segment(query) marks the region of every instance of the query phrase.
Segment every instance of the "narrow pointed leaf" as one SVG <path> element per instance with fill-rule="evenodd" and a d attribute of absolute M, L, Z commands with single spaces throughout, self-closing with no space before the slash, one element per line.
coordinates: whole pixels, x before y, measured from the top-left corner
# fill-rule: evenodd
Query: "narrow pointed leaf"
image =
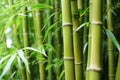
<path fill-rule="evenodd" d="M 7 59 L 12 55 L 7 55 L 0 60 L 0 65 Z"/>
<path fill-rule="evenodd" d="M 1 73 L 0 78 L 1 80 L 4 75 L 5 77 L 5 73 L 6 75 L 8 71 L 9 71 L 12 64 L 16 56 L 16 54 L 15 54 L 13 55 L 12 55 L 8 62 L 3 70 L 2 75 Z"/>
<path fill-rule="evenodd" d="M 107 36 L 109 37 L 114 44 L 120 53 L 120 45 L 118 41 L 116 39 L 112 32 L 106 29 Z"/>
<path fill-rule="evenodd" d="M 89 42 L 85 43 L 83 50 L 83 52 L 84 54 L 87 49 L 88 43 Z"/>
<path fill-rule="evenodd" d="M 86 27 L 90 26 L 89 25 L 89 22 L 86 22 L 82 24 L 75 30 L 74 31 L 73 33 L 78 31 L 85 26 Z"/>
<path fill-rule="evenodd" d="M 45 54 L 45 50 L 41 49 L 41 46 L 40 49 L 36 49 L 31 47 L 26 47 L 23 49 L 28 49 L 42 54 L 47 57 L 46 52 Z"/>
<path fill-rule="evenodd" d="M 27 64 L 29 64 L 27 60 L 27 57 L 26 59 L 23 51 L 24 50 L 18 50 L 18 54 L 21 59 L 25 65 L 26 68 L 28 72 L 30 72 L 29 69 L 29 65 Z"/>

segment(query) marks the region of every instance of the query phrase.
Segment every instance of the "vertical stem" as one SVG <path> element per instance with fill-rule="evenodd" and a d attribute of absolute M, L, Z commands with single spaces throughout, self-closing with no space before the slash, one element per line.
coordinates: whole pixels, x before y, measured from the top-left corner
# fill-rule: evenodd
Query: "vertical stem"
<path fill-rule="evenodd" d="M 84 46 L 87 44 L 88 40 L 88 27 L 86 26 L 84 26 L 83 35 L 83 42 Z M 83 60 L 84 64 L 83 62 L 83 67 L 84 69 L 83 70 L 85 71 L 87 63 L 87 57 L 88 47 L 87 47 L 85 52 L 83 54 Z M 84 16 L 84 23 L 85 23 L 89 21 L 89 17 L 87 12 Z M 84 7 L 84 9 L 87 9 L 88 7 L 89 0 L 85 0 Z"/>
<path fill-rule="evenodd" d="M 82 80 L 83 78 L 83 62 L 82 58 L 83 56 L 82 57 L 83 53 L 82 49 L 83 51 L 82 42 L 82 30 L 80 30 L 78 31 L 73 33 L 73 37 L 74 51 L 75 65 L 75 76 L 76 80 Z M 78 9 L 77 4 L 77 0 L 73 0 L 71 1 L 72 9 L 72 13 L 73 19 L 72 17 L 73 25 L 73 30 L 77 29 L 79 26 L 79 14 L 77 13 Z"/>
<path fill-rule="evenodd" d="M 92 7 L 93 1 L 91 0 L 89 0 L 89 21 L 90 23 L 89 28 L 88 41 L 88 51 L 87 62 L 86 75 L 86 80 L 89 80 L 89 72 L 90 64 L 91 52 L 91 29 L 92 25 L 91 27 L 92 17 Z"/>
<path fill-rule="evenodd" d="M 120 52 L 119 54 L 118 61 L 116 73 L 115 80 L 119 80 L 120 78 Z"/>
<path fill-rule="evenodd" d="M 47 50 L 48 54 L 48 65 L 51 65 L 53 60 L 53 52 L 48 46 Z M 46 10 L 46 18 L 48 23 L 47 24 L 47 28 L 48 30 L 51 25 L 52 20 L 50 19 L 49 18 L 51 14 L 50 15 L 51 11 L 49 10 L 50 9 Z M 54 78 L 53 73 L 53 67 L 52 67 L 48 69 L 48 78 L 49 80 L 53 80 L 53 76 Z M 48 35 L 47 42 L 48 44 L 52 44 L 52 35 Z M 50 0 L 47 0 L 46 4 L 49 5 L 50 5 Z M 52 34 L 52 30 L 51 29 L 50 34 Z M 49 19 L 49 20 L 48 21 L 48 19 Z"/>
<path fill-rule="evenodd" d="M 101 80 L 101 68 L 102 70 L 101 65 L 101 55 L 102 51 L 101 47 L 102 43 L 102 0 L 93 0 L 93 3 L 92 7 L 93 5 L 92 10 L 92 24 L 91 22 L 92 26 L 91 31 L 92 29 L 91 36 L 92 36 L 91 43 L 91 51 L 90 66 L 90 70 L 89 68 L 90 72 L 90 75 L 89 76 L 90 80 Z M 94 15 L 95 12 L 96 15 Z"/>
<path fill-rule="evenodd" d="M 63 21 L 62 19 L 63 25 L 63 36 L 64 50 L 64 60 L 65 74 L 65 80 L 75 80 L 74 65 L 74 61 L 73 46 L 73 41 L 72 32 L 73 34 L 72 25 L 71 10 L 71 5 L 70 1 L 72 0 L 62 0 L 62 15 L 63 19 L 62 17 Z"/>
<path fill-rule="evenodd" d="M 60 39 L 61 35 L 61 31 L 60 30 L 62 29 L 59 30 L 58 31 L 60 24 L 58 23 L 59 19 L 59 12 L 60 14 L 59 10 L 60 6 L 59 8 L 60 0 L 55 0 L 55 11 L 54 22 L 56 25 L 55 26 L 55 30 L 58 30 L 57 33 L 55 35 L 55 47 L 57 58 L 58 59 L 60 60 L 61 58 L 61 37 Z M 56 80 L 59 80 L 60 75 L 61 71 L 61 66 L 58 66 L 56 70 Z"/>
<path fill-rule="evenodd" d="M 113 46 L 113 45 L 112 41 L 108 38 L 108 67 L 109 65 L 108 70 L 108 74 L 109 80 L 115 80 L 115 73 L 114 60 Z M 107 0 L 107 20 L 108 30 L 113 31 L 113 27 L 112 24 L 113 26 L 112 21 L 112 0 Z"/>
<path fill-rule="evenodd" d="M 16 46 L 18 50 L 19 48 L 20 50 L 21 46 L 20 43 L 17 32 L 17 30 L 16 26 L 17 28 L 16 23 L 14 23 L 13 26 L 13 33 L 15 37 L 14 46 Z M 23 80 L 27 80 L 26 74 L 26 70 L 23 62 L 21 62 L 21 66 L 22 64 L 20 71 L 21 71 L 22 79 Z M 13 4 L 13 0 L 8 0 L 10 6 L 14 5 Z M 12 14 L 13 12 L 13 8 L 11 12 Z"/>
<path fill-rule="evenodd" d="M 36 25 L 36 35 L 38 47 L 42 46 L 43 35 L 42 34 L 42 12 L 40 10 L 36 10 L 35 13 L 35 17 L 36 21 L 35 19 L 36 23 L 35 22 Z M 46 78 L 45 73 L 45 65 L 43 60 L 42 60 L 44 57 L 41 53 L 40 55 L 39 59 L 40 57 L 39 64 L 39 70 L 40 76 L 40 80 L 45 80 L 45 76 Z M 41 2 L 39 0 L 35 0 L 36 5 L 37 4 Z"/>
<path fill-rule="evenodd" d="M 29 33 L 28 29 L 29 31 L 28 26 L 28 16 L 26 12 L 27 11 L 27 7 L 24 7 L 22 13 L 26 16 L 23 16 L 23 21 L 22 19 L 23 23 L 23 33 L 24 43 L 24 47 L 29 47 L 30 43 L 29 45 Z M 25 50 L 25 54 L 27 59 L 28 59 L 29 67 L 30 70 L 30 55 L 28 51 L 29 50 Z M 31 80 L 31 73 L 26 70 L 27 80 Z"/>
<path fill-rule="evenodd" d="M 83 0 L 77 0 L 78 6 L 78 10 L 82 10 L 83 8 Z M 84 23 L 83 22 L 83 16 L 82 18 L 80 14 L 79 22 L 80 20 L 80 24 Z"/>

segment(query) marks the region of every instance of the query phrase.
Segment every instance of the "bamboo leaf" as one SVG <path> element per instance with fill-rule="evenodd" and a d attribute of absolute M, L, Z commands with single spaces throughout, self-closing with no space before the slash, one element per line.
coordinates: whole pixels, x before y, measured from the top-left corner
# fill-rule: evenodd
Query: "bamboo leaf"
<path fill-rule="evenodd" d="M 117 15 L 114 10 L 111 9 L 111 11 L 116 17 Z"/>
<path fill-rule="evenodd" d="M 32 9 L 32 10 L 41 9 L 52 9 L 52 6 L 44 4 L 43 4 L 37 3 L 39 4 L 33 4 L 31 5 Z"/>
<path fill-rule="evenodd" d="M 45 35 L 43 41 L 44 42 L 47 37 L 48 36 L 50 32 L 58 22 L 57 22 L 53 24 L 46 30 Z"/>
<path fill-rule="evenodd" d="M 15 54 L 13 55 L 12 55 L 8 62 L 3 70 L 2 75 L 1 73 L 0 78 L 1 80 L 4 75 L 5 77 L 5 73 L 6 75 L 8 71 L 9 71 L 12 64 L 16 56 L 16 54 Z"/>
<path fill-rule="evenodd" d="M 18 64 L 21 69 L 22 67 L 20 57 L 17 57 Z"/>
<path fill-rule="evenodd" d="M 83 53 L 85 53 L 85 51 L 86 51 L 88 46 L 88 42 L 86 42 L 83 49 Z"/>
<path fill-rule="evenodd" d="M 106 30 L 107 35 L 111 40 L 114 44 L 120 53 L 120 45 L 118 41 L 116 39 L 112 32 L 106 29 L 105 32 Z"/>
<path fill-rule="evenodd" d="M 12 55 L 7 55 L 0 60 L 0 65 L 7 59 Z"/>
<path fill-rule="evenodd" d="M 49 44 L 43 44 L 47 47 L 50 48 L 51 51 L 56 52 L 55 48 L 52 46 L 54 45 L 52 45 L 48 43 Z"/>
<path fill-rule="evenodd" d="M 65 74 L 65 70 L 63 70 L 60 75 L 59 80 L 62 80 L 62 78 Z"/>
<path fill-rule="evenodd" d="M 10 6 L 3 11 L 2 14 L 4 14 L 8 12 L 17 7 L 18 10 L 19 8 L 19 10 L 23 7 L 29 3 L 29 0 L 27 1 L 23 1 L 15 4 L 11 6 Z"/>
<path fill-rule="evenodd" d="M 54 66 L 51 64 L 50 64 L 46 66 L 46 70 L 48 70 Z"/>
<path fill-rule="evenodd" d="M 84 16 L 87 12 L 88 14 L 89 8 L 84 8 L 86 9 L 81 9 L 79 10 L 80 14 L 80 17 Z"/>
<path fill-rule="evenodd" d="M 26 47 L 23 49 L 26 49 L 34 51 L 42 54 L 47 57 L 46 53 L 45 52 L 44 47 L 41 48 L 41 47 L 38 49 L 37 49 L 30 47 Z"/>
<path fill-rule="evenodd" d="M 29 65 L 27 64 L 29 64 L 27 59 L 25 57 L 23 50 L 19 50 L 17 51 L 19 56 L 24 63 L 26 68 L 29 73 L 30 73 L 29 69 Z"/>
<path fill-rule="evenodd" d="M 45 50 L 43 46 L 40 46 L 39 49 L 40 53 L 41 53 L 45 56 L 47 57 Z"/>
<path fill-rule="evenodd" d="M 74 34 L 76 32 L 79 31 L 82 27 L 86 26 L 84 27 L 88 27 L 90 23 L 91 22 L 86 22 L 82 24 L 78 27 L 78 28 L 73 31 Z"/>

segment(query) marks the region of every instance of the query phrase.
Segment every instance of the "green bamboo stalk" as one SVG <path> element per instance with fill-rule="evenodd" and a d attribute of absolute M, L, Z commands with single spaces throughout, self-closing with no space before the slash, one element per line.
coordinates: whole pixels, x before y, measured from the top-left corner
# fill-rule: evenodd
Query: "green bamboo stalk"
<path fill-rule="evenodd" d="M 91 0 L 89 0 L 89 21 L 90 23 L 89 28 L 88 41 L 88 49 L 87 62 L 86 75 L 86 80 L 89 80 L 89 74 L 90 64 L 91 52 L 91 29 L 92 25 L 91 27 L 92 17 L 92 7 L 93 1 Z"/>
<path fill-rule="evenodd" d="M 64 50 L 64 60 L 65 74 L 65 80 L 75 80 L 75 76 L 74 65 L 74 57 L 73 54 L 74 56 L 73 51 L 73 42 L 72 31 L 73 33 L 72 28 L 72 20 L 71 16 L 72 18 L 71 11 L 71 5 L 70 1 L 72 0 L 62 0 L 62 15 L 63 19 L 62 17 L 63 27 L 63 36 Z"/>
<path fill-rule="evenodd" d="M 93 0 L 92 11 L 92 23 L 91 24 L 92 26 L 91 31 L 92 29 L 91 36 L 92 36 L 91 43 L 91 52 L 90 65 L 90 69 L 89 67 L 90 72 L 89 79 L 92 80 L 101 80 L 101 72 L 102 68 L 101 65 L 102 67 L 101 62 L 102 62 L 101 59 L 102 47 L 101 49 L 102 41 L 102 0 Z"/>
<path fill-rule="evenodd" d="M 83 8 L 83 0 L 77 0 L 78 8 L 78 10 L 82 10 Z M 82 18 L 80 14 L 79 17 L 80 15 L 79 20 L 80 24 L 84 23 L 83 22 L 83 16 Z"/>
<path fill-rule="evenodd" d="M 36 23 L 35 22 L 36 30 L 36 35 L 38 47 L 42 46 L 43 35 L 42 34 L 42 12 L 39 10 L 35 10 L 35 17 L 36 21 L 35 19 Z M 45 80 L 46 79 L 45 72 L 45 65 L 43 60 L 40 60 L 44 58 L 44 57 L 41 53 L 40 56 L 39 59 L 40 57 L 39 64 L 39 70 L 40 76 L 40 80 Z M 37 4 L 41 2 L 39 0 L 35 0 L 36 5 Z"/>
<path fill-rule="evenodd" d="M 120 52 L 119 54 L 118 61 L 116 73 L 115 80 L 119 80 L 120 78 Z"/>
<path fill-rule="evenodd" d="M 114 59 L 113 46 L 113 45 L 112 41 L 108 38 L 108 67 L 109 65 L 108 70 L 108 74 L 109 80 L 115 80 L 115 68 L 114 65 L 115 67 L 114 62 L 115 64 Z M 107 0 L 107 20 L 108 30 L 113 31 L 113 27 L 112 24 L 113 26 L 112 21 L 112 0 Z"/>
<path fill-rule="evenodd" d="M 53 51 L 48 47 L 47 49 L 48 55 L 48 65 L 51 65 L 53 60 L 53 53 L 52 55 Z M 48 19 L 50 17 L 51 13 L 51 11 L 50 10 L 46 10 L 46 18 L 48 22 L 47 21 L 47 28 L 48 30 L 51 25 L 51 19 L 49 19 L 49 22 Z M 48 69 L 48 78 L 49 80 L 53 80 L 53 76 L 54 78 L 53 73 L 53 67 L 52 67 Z M 52 44 L 52 35 L 48 35 L 47 42 L 48 44 Z M 51 5 L 50 2 L 50 0 L 47 0 L 46 3 L 47 5 Z M 52 30 L 51 29 L 50 34 L 52 34 Z"/>
<path fill-rule="evenodd" d="M 74 60 L 75 64 L 75 79 L 78 80 L 82 80 L 83 78 L 83 58 L 82 60 L 83 54 L 83 50 L 82 52 L 83 48 L 82 46 L 83 44 L 81 36 L 82 38 L 82 30 L 78 30 L 80 31 L 74 32 L 73 37 L 74 50 L 74 54 L 75 62 Z M 71 3 L 72 10 L 72 14 L 73 18 L 72 17 L 73 25 L 73 30 L 77 29 L 79 26 L 79 14 L 76 12 L 78 11 L 77 0 L 72 0 Z"/>
<path fill-rule="evenodd" d="M 28 26 L 28 20 L 27 22 L 28 19 L 26 11 L 27 11 L 27 7 L 24 7 L 22 13 L 24 14 L 22 22 L 23 24 L 23 35 L 24 43 L 24 47 L 29 47 L 30 46 L 29 41 L 29 33 L 28 29 L 29 31 Z M 25 54 L 27 59 L 28 59 L 29 67 L 30 70 L 30 55 L 28 51 L 29 50 L 25 50 Z M 32 80 L 31 75 L 31 73 L 26 70 L 26 72 L 27 80 Z"/>
<path fill-rule="evenodd" d="M 17 28 L 16 29 L 17 26 L 15 22 L 13 25 L 13 33 L 15 37 L 14 40 L 15 38 L 14 42 L 14 46 L 18 48 L 16 49 L 20 49 L 21 47 L 20 42 L 18 37 Z M 22 79 L 22 80 L 26 80 L 27 79 L 26 75 L 26 71 L 24 70 L 26 70 L 24 65 L 22 61 L 21 64 L 22 65 L 20 71 L 21 71 Z M 13 0 L 8 0 L 9 5 L 12 6 L 13 4 Z M 12 8 L 11 14 L 13 14 L 13 10 Z M 14 80 L 13 77 L 12 80 Z"/>
<path fill-rule="evenodd" d="M 87 44 L 88 40 L 88 28 L 89 27 L 85 26 L 83 32 L 83 42 L 84 46 Z M 86 69 L 87 61 L 87 57 L 88 47 L 85 52 L 83 53 L 84 55 L 83 56 L 83 60 L 84 64 L 83 62 L 83 66 L 84 70 L 83 68 L 84 72 Z M 89 17 L 87 13 L 84 15 L 84 21 L 85 23 L 89 21 Z M 86 8 L 87 10 L 88 6 L 89 1 L 87 0 L 85 0 L 84 7 L 85 10 Z"/>
<path fill-rule="evenodd" d="M 57 58 L 58 59 L 60 60 L 61 58 L 61 37 L 60 39 L 61 35 L 61 31 L 60 30 L 62 29 L 58 30 L 56 34 L 55 35 L 55 42 L 54 40 L 55 44 L 54 42 L 55 46 L 55 47 Z M 59 27 L 60 26 L 58 22 L 59 20 L 59 12 L 60 14 L 59 10 L 60 6 L 59 8 L 60 0 L 55 0 L 55 10 L 54 23 L 56 23 L 54 30 L 57 30 Z M 56 70 L 56 80 L 59 80 L 60 75 L 61 71 L 61 67 L 59 65 Z"/>

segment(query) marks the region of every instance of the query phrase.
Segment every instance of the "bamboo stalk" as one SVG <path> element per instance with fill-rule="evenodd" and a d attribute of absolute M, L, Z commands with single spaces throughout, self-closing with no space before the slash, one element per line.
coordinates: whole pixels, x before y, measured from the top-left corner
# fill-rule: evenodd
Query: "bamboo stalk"
<path fill-rule="evenodd" d="M 38 47 L 42 46 L 43 35 L 42 34 L 42 12 L 39 10 L 35 10 L 35 20 L 36 18 L 35 22 L 36 21 L 35 25 L 36 23 L 35 27 L 36 25 L 36 35 Z M 41 53 L 40 56 L 39 59 L 40 57 L 39 64 L 39 70 L 40 76 L 40 80 L 45 80 L 46 79 L 45 72 L 45 65 L 43 60 L 40 60 L 44 58 L 44 57 Z M 40 3 L 40 1 L 39 0 L 35 0 L 35 4 Z"/>
<path fill-rule="evenodd" d="M 58 30 L 56 34 L 55 35 L 55 42 L 54 40 L 55 44 L 54 42 L 55 46 L 56 53 L 57 59 L 59 59 L 60 61 L 61 57 L 61 51 L 62 53 L 61 48 L 61 28 L 59 31 L 58 29 L 60 25 L 58 22 L 59 20 L 59 14 L 60 14 L 59 10 L 60 6 L 59 7 L 60 1 L 61 0 L 55 0 L 55 10 L 54 23 L 56 23 L 54 30 Z M 56 70 L 56 80 L 59 80 L 60 75 L 61 71 L 61 67 L 59 65 Z"/>
<path fill-rule="evenodd" d="M 91 24 L 92 26 L 91 31 L 92 29 L 91 34 L 92 37 L 91 42 L 91 55 L 90 62 L 90 66 L 89 70 L 90 70 L 89 80 L 101 80 L 101 69 L 102 71 L 101 62 L 102 62 L 101 59 L 101 55 L 102 51 L 101 47 L 102 41 L 102 0 L 91 0 L 93 1 L 92 10 L 92 23 Z M 96 15 L 94 15 L 95 12 Z"/>
<path fill-rule="evenodd" d="M 52 55 L 53 51 L 48 47 L 47 49 L 48 55 L 48 65 L 51 65 L 53 60 L 53 53 Z M 47 18 L 48 23 L 47 24 L 47 29 L 49 29 L 49 27 L 50 27 L 52 23 L 51 24 L 52 20 L 50 18 L 49 20 L 49 22 L 48 19 L 49 18 L 51 14 L 51 11 L 50 10 L 46 10 L 46 20 Z M 48 69 L 48 78 L 49 80 L 53 80 L 54 76 L 53 75 L 53 67 L 52 67 Z M 52 35 L 48 35 L 47 41 L 45 41 L 49 44 L 52 44 Z M 50 2 L 50 0 L 47 0 L 46 3 L 47 5 L 51 5 Z M 52 34 L 52 30 L 51 29 L 50 34 Z"/>
<path fill-rule="evenodd" d="M 93 4 L 92 0 L 90 0 L 89 3 L 90 8 L 89 9 L 89 21 L 90 23 L 89 28 L 88 41 L 88 49 L 87 62 L 86 75 L 86 80 L 89 80 L 89 74 L 90 62 L 91 50 L 91 29 L 92 25 L 91 27 L 92 17 L 92 2 Z"/>
<path fill-rule="evenodd" d="M 63 19 L 62 17 L 63 31 L 63 36 L 64 50 L 64 60 L 65 74 L 65 80 L 75 80 L 74 63 L 74 59 L 73 48 L 73 42 L 72 31 L 73 33 L 72 29 L 72 25 L 71 10 L 71 5 L 70 0 L 62 0 L 62 15 Z"/>
<path fill-rule="evenodd" d="M 29 47 L 30 46 L 29 41 L 29 33 L 28 29 L 29 31 L 28 26 L 28 19 L 26 11 L 27 11 L 27 7 L 24 7 L 22 13 L 24 14 L 22 22 L 23 24 L 23 33 L 24 43 L 24 47 Z M 29 50 L 25 50 L 25 55 L 28 60 L 29 66 L 29 70 L 30 68 L 30 55 L 28 51 Z M 32 78 L 31 77 L 31 73 L 26 70 L 26 72 L 27 80 L 31 80 Z"/>
<path fill-rule="evenodd" d="M 116 73 L 115 80 L 119 80 L 120 78 L 120 52 L 119 54 L 118 61 Z"/>
<path fill-rule="evenodd" d="M 73 38 L 74 50 L 74 54 L 75 62 L 74 60 L 75 64 L 75 75 L 76 77 L 75 76 L 76 80 L 82 80 L 83 78 L 83 58 L 82 60 L 83 55 L 83 51 L 81 50 L 83 50 L 82 43 L 82 30 L 80 30 L 74 33 L 73 34 Z M 73 30 L 77 29 L 79 26 L 79 14 L 77 13 L 78 9 L 77 6 L 78 8 L 77 4 L 77 0 L 73 0 L 71 1 L 72 9 L 72 13 L 73 19 L 72 17 L 73 25 Z"/>
<path fill-rule="evenodd" d="M 109 65 L 108 70 L 108 74 L 109 80 L 115 80 L 115 68 L 114 65 L 115 67 L 114 62 L 114 56 L 113 49 L 113 45 L 112 41 L 108 38 L 108 67 Z M 113 26 L 112 21 L 112 11 L 111 13 L 112 7 L 112 0 L 107 0 L 107 20 L 108 30 L 113 31 L 113 27 L 112 24 Z"/>
<path fill-rule="evenodd" d="M 83 35 L 83 42 L 84 46 L 87 44 L 88 40 L 88 27 L 86 26 L 84 26 Z M 88 47 L 87 47 L 85 52 L 83 54 L 83 63 L 84 61 L 83 66 L 84 70 L 83 68 L 84 72 L 86 70 L 87 62 L 87 57 L 88 53 L 87 55 L 88 51 Z M 87 12 L 84 16 L 84 23 L 88 22 L 89 21 L 89 17 Z M 84 9 L 87 9 L 89 4 L 88 5 L 89 1 L 90 0 L 85 0 L 84 7 Z"/>
<path fill-rule="evenodd" d="M 14 46 L 18 48 L 16 49 L 20 49 L 21 47 L 20 43 L 17 32 L 17 30 L 16 26 L 17 28 L 16 23 L 14 23 L 13 26 L 13 33 L 15 37 Z M 20 71 L 21 71 L 22 79 L 22 80 L 26 80 L 27 79 L 26 74 L 26 70 L 24 65 L 22 61 L 21 64 L 22 65 Z M 8 0 L 10 6 L 14 5 L 13 4 L 13 0 Z M 11 12 L 12 14 L 13 12 L 13 8 Z M 12 80 L 14 80 L 13 77 Z"/>
<path fill-rule="evenodd" d="M 83 8 L 83 0 L 77 0 L 78 8 L 78 10 L 82 10 Z M 78 15 L 80 16 L 79 19 L 80 24 L 84 23 L 83 22 L 83 16 L 82 18 L 80 14 Z"/>

